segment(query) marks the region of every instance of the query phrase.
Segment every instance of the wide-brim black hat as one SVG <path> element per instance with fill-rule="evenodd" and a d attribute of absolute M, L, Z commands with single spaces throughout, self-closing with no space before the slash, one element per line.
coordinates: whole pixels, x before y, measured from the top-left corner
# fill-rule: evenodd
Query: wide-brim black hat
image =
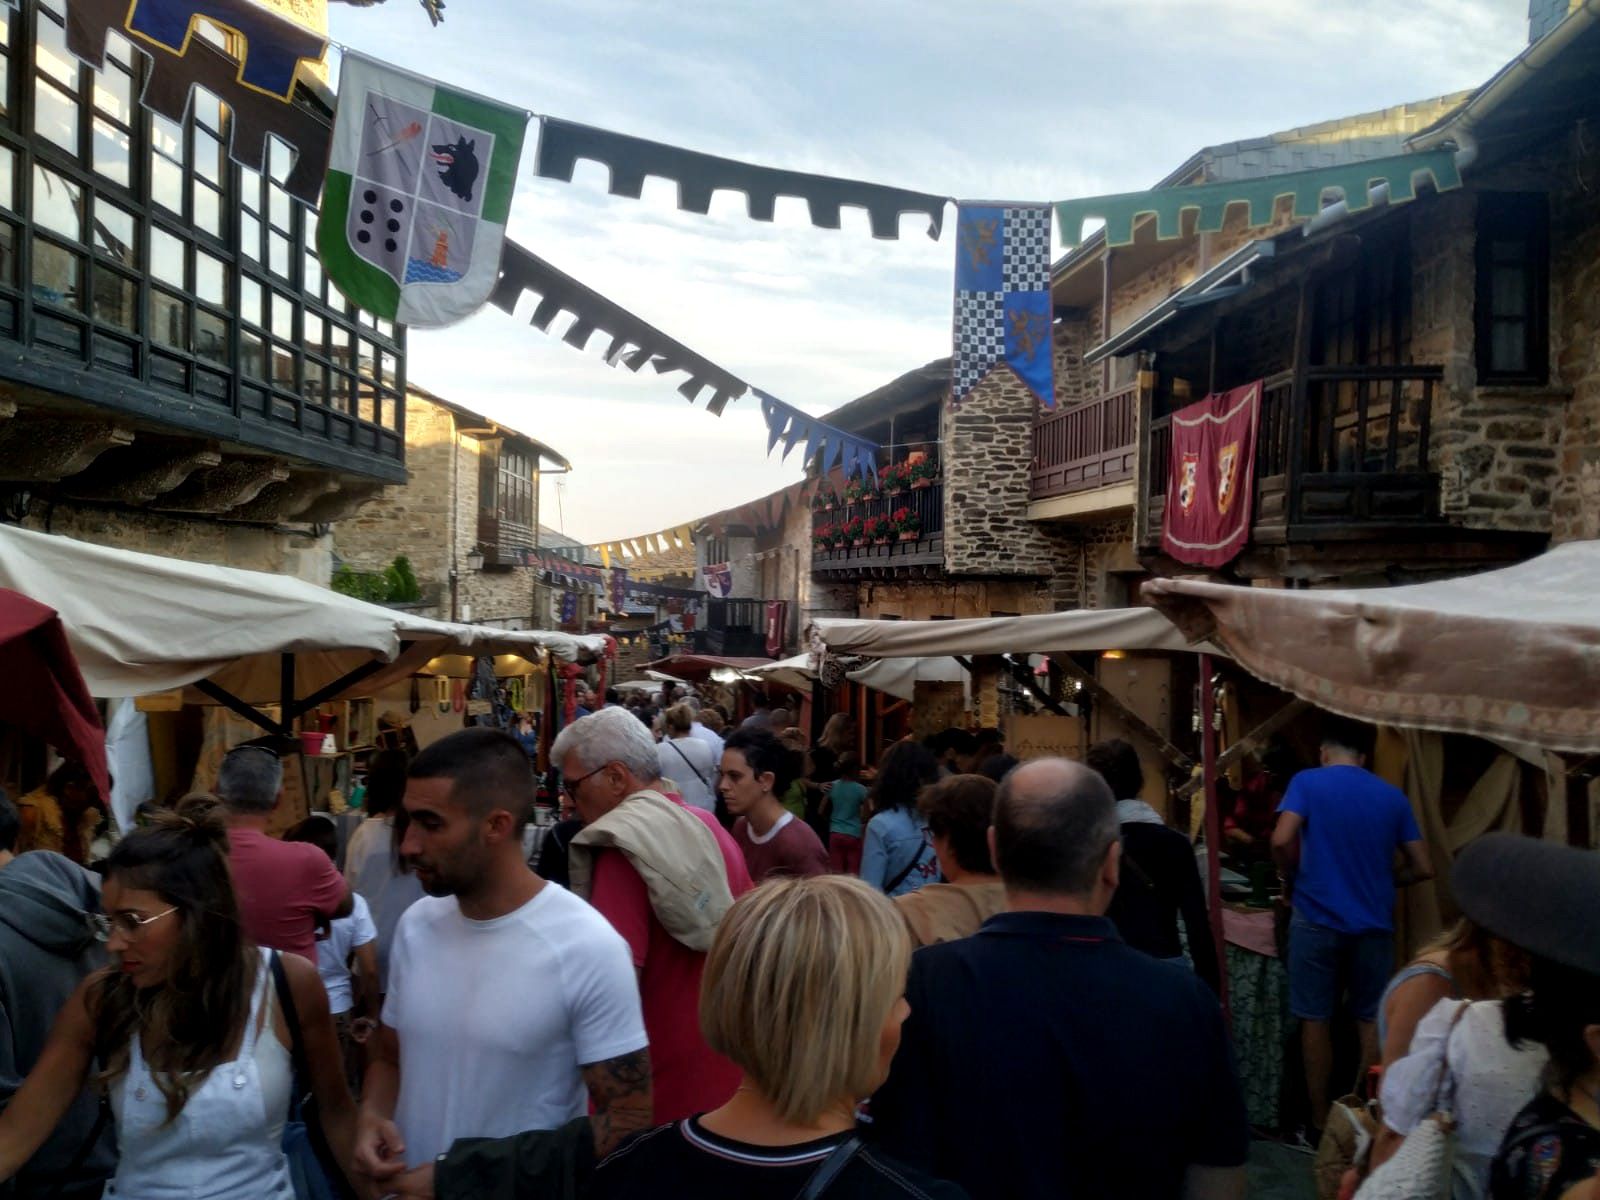
<path fill-rule="evenodd" d="M 1462 851 L 1452 870 L 1451 885 L 1463 913 L 1482 928 L 1534 954 L 1588 974 L 1600 976 L 1600 853 L 1510 834 L 1494 833 L 1477 838 Z"/>

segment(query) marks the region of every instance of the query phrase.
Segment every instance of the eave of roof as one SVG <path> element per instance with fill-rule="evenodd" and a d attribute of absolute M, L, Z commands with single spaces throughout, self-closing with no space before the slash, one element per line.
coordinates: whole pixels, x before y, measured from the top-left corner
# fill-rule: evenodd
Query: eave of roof
<path fill-rule="evenodd" d="M 408 381 L 407 393 L 451 411 L 471 424 L 471 428 L 462 428 L 458 432 L 512 438 L 525 444 L 537 453 L 541 461 L 553 463 L 560 472 L 567 472 L 572 469 L 569 460 L 547 444 L 532 436 L 413 383 Z"/>

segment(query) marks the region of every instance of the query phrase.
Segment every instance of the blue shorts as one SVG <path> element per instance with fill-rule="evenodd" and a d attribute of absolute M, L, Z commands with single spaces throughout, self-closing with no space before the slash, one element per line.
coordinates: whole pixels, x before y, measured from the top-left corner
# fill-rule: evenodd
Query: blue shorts
<path fill-rule="evenodd" d="M 1289 1003 L 1292 1014 L 1300 1020 L 1331 1021 L 1343 992 L 1349 991 L 1351 1011 L 1358 1021 L 1375 1022 L 1385 986 L 1394 970 L 1394 934 L 1388 930 L 1353 934 L 1345 933 L 1313 923 L 1295 912 L 1290 922 L 1288 944 Z"/>

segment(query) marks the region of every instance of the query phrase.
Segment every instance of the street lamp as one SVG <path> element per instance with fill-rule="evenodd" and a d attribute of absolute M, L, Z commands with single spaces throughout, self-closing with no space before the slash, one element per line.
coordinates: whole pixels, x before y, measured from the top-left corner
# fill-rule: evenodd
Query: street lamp
<path fill-rule="evenodd" d="M 485 557 L 479 546 L 475 546 L 466 553 L 466 563 L 470 571 L 478 572 L 483 570 L 485 562 Z"/>

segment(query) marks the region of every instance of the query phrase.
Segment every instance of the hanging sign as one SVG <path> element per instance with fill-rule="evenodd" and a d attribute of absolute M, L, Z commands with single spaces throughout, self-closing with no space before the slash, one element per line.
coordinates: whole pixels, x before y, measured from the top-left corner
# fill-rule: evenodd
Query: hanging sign
<path fill-rule="evenodd" d="M 1015 203 L 991 205 L 962 203 L 957 217 L 952 401 L 959 402 L 1000 363 L 1005 363 L 1046 408 L 1054 408 L 1052 314 L 1049 286 L 1050 250 L 1050 211 L 1047 205 Z"/>
<path fill-rule="evenodd" d="M 488 300 L 498 281 L 503 242 L 526 126 L 526 113 L 474 96 L 347 51 L 341 65 L 339 100 L 318 234 L 318 250 L 330 278 L 349 301 L 375 316 L 420 328 L 446 326 L 469 316 Z"/>
<path fill-rule="evenodd" d="M 1171 421 L 1170 475 L 1163 517 L 1162 542 L 1164 551 L 1182 563 L 1217 568 L 1239 555 L 1248 540 L 1252 517 L 1255 447 L 1261 386 L 1259 382 L 1210 396 L 1173 414 Z"/>

